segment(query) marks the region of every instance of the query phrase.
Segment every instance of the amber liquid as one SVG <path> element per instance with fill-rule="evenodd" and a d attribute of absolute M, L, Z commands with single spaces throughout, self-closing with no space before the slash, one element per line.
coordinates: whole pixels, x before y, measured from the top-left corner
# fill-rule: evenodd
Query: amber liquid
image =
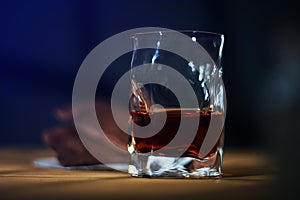
<path fill-rule="evenodd" d="M 145 153 L 154 152 L 168 145 L 168 151 L 170 155 L 174 152 L 180 152 L 182 156 L 188 156 L 198 158 L 202 158 L 209 157 L 216 152 L 217 148 L 223 143 L 223 128 L 220 129 L 222 132 L 217 139 L 217 142 L 209 153 L 205 155 L 200 153 L 201 146 L 207 133 L 212 115 L 214 118 L 214 122 L 216 126 L 223 126 L 222 119 L 223 115 L 219 112 L 203 111 L 196 109 L 166 109 L 166 110 L 148 113 L 139 111 L 131 110 L 132 123 L 131 132 L 132 137 L 130 142 L 134 144 L 134 148 L 136 152 L 141 153 Z M 190 144 L 182 144 L 174 146 L 169 146 L 169 144 L 176 135 L 182 118 L 186 118 L 192 123 L 194 123 L 193 118 L 197 118 L 200 117 L 198 127 L 193 140 Z M 141 137 L 135 137 L 136 126 L 145 126 L 151 123 L 155 123 L 155 119 L 160 119 L 159 116 L 162 112 L 166 112 L 166 121 L 162 129 L 156 134 L 150 137 L 143 138 Z"/>

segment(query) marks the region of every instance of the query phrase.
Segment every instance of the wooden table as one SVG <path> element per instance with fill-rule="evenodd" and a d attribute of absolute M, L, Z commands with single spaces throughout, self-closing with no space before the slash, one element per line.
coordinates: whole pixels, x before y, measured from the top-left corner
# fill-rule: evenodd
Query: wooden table
<path fill-rule="evenodd" d="M 224 177 L 220 179 L 164 179 L 142 178 L 135 178 L 131 177 L 126 173 L 114 171 L 86 171 L 55 169 L 45 169 L 37 168 L 31 163 L 34 159 L 43 157 L 54 156 L 53 152 L 45 149 L 29 149 L 8 148 L 4 149 L 0 149 L 0 199 L 96 199 L 184 199 L 223 199 L 227 198 L 240 199 L 263 199 L 269 197 L 272 191 L 272 185 L 277 178 L 276 169 L 272 169 L 273 161 L 268 156 L 256 151 L 236 150 L 226 150 L 224 156 Z"/>

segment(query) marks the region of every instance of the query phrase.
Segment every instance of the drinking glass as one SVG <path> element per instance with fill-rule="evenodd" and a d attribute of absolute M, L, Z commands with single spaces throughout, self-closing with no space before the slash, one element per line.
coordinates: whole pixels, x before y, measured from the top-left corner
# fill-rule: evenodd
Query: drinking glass
<path fill-rule="evenodd" d="M 222 79 L 222 69 L 221 62 L 224 39 L 223 34 L 197 31 L 155 31 L 153 32 L 137 33 L 132 38 L 134 47 L 132 58 L 130 75 L 131 87 L 131 95 L 129 103 L 130 118 L 129 125 L 130 135 L 128 145 L 128 150 L 131 156 L 128 172 L 133 176 L 140 177 L 175 177 L 188 178 L 221 177 L 222 173 L 222 159 L 224 135 L 224 124 L 226 108 L 225 90 Z"/>

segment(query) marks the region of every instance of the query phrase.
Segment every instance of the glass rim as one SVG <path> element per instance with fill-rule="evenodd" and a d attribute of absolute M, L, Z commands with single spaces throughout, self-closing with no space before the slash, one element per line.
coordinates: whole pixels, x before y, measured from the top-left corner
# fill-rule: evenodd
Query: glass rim
<path fill-rule="evenodd" d="M 141 32 L 134 33 L 131 37 L 132 38 L 136 38 L 140 36 L 152 35 L 161 34 L 163 37 L 163 33 L 174 33 L 178 32 L 184 34 L 203 34 L 204 36 L 217 37 L 224 37 L 224 34 L 222 33 L 213 32 L 209 31 L 197 30 L 181 29 L 183 30 L 162 30 Z"/>

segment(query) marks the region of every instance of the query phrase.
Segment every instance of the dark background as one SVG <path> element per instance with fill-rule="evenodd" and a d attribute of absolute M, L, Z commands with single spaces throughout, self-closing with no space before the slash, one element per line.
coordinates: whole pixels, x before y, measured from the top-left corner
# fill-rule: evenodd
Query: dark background
<path fill-rule="evenodd" d="M 258 148 L 266 150 L 279 160 L 285 175 L 295 176 L 292 172 L 299 159 L 299 152 L 298 147 L 300 133 L 298 127 L 299 122 L 300 82 L 299 75 L 300 71 L 299 62 L 299 8 L 295 1 L 245 1 L 241 0 L 229 1 L 193 1 L 189 0 L 181 1 L 117 1 L 113 0 L 105 1 L 16 1 L 1 1 L 0 6 L 0 92 L 0 146 L 42 146 L 41 134 L 44 129 L 54 126 L 58 123 L 53 117 L 53 110 L 57 107 L 70 104 L 73 84 L 77 71 L 85 57 L 95 46 L 107 38 L 122 31 L 134 28 L 151 26 L 175 29 L 190 29 L 217 32 L 225 34 L 225 44 L 223 54 L 224 80 L 226 91 L 228 108 L 226 122 L 226 143 L 227 147 L 250 148 Z"/>

